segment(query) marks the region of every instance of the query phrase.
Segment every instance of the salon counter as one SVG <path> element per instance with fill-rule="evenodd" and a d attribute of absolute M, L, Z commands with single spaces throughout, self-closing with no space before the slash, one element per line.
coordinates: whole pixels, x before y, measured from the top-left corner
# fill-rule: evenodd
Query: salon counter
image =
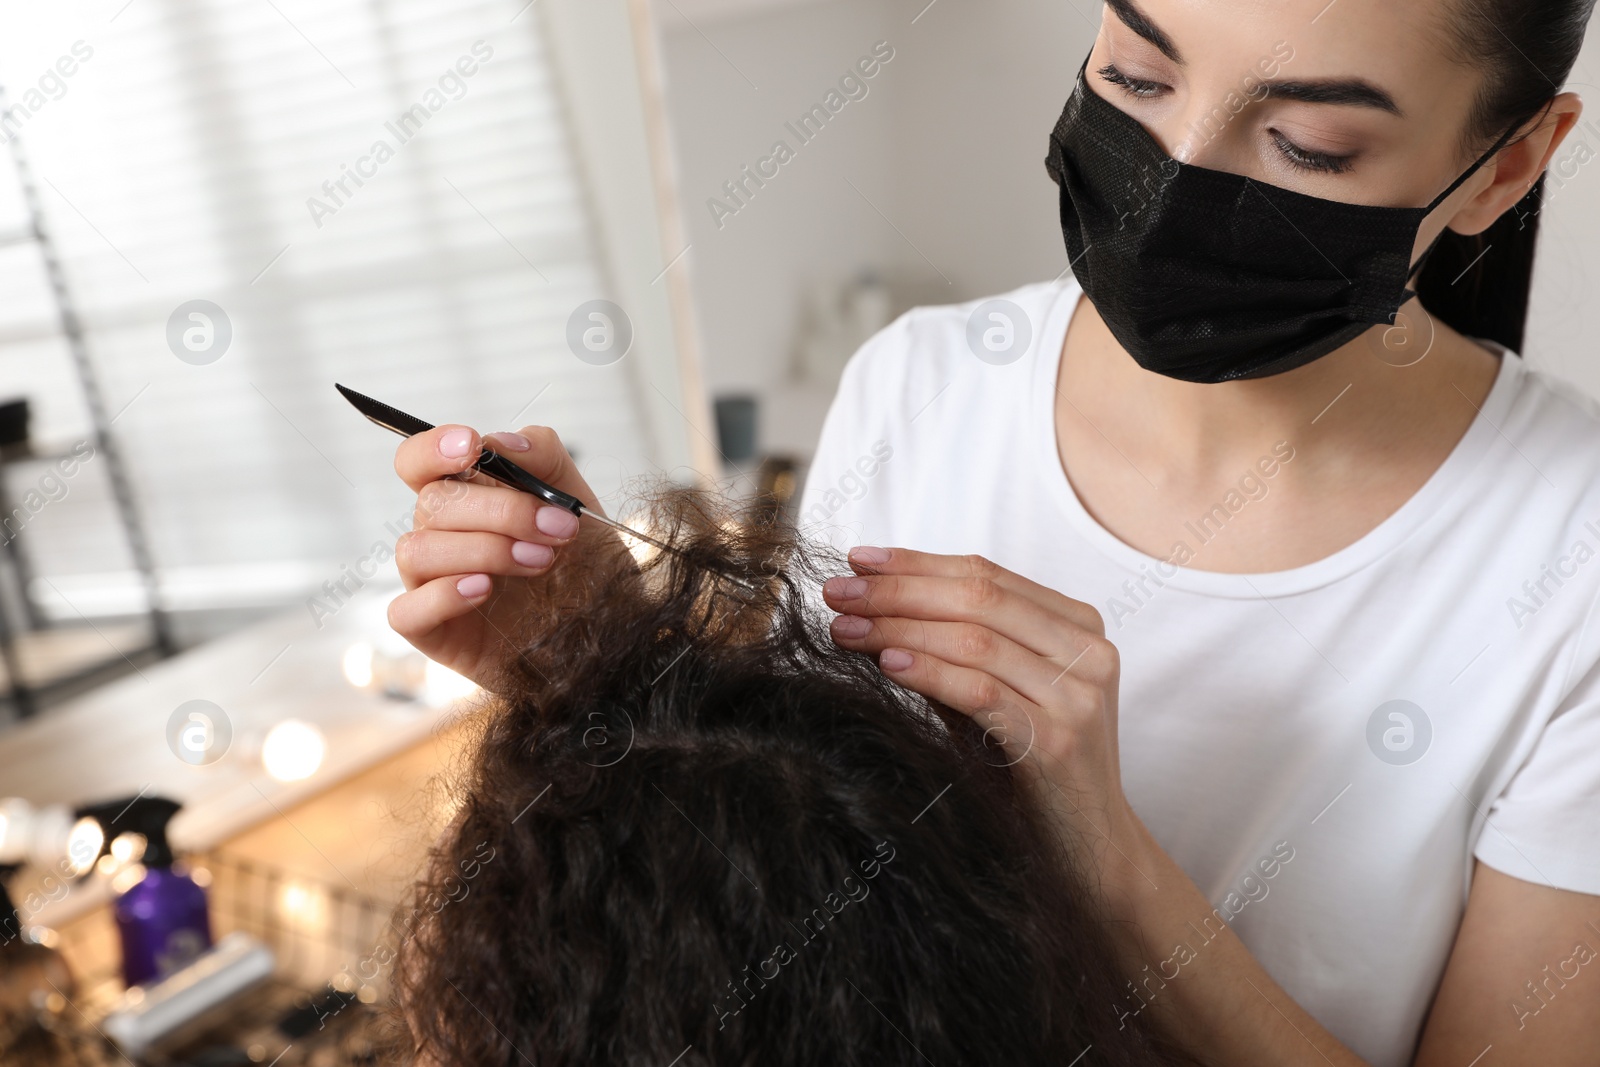
<path fill-rule="evenodd" d="M 230 854 L 269 863 L 286 872 L 342 885 L 392 901 L 412 878 L 429 842 L 448 817 L 438 790 L 429 787 L 462 743 L 457 719 L 471 714 L 476 694 L 457 700 L 401 700 L 353 686 L 342 672 L 345 651 L 360 641 L 387 648 L 405 647 L 386 625 L 387 604 L 400 589 L 370 585 L 319 626 L 306 609 L 294 609 L 134 673 L 0 734 L 0 796 L 21 796 L 36 805 L 63 803 L 73 806 L 139 794 L 167 796 L 185 805 L 169 827 L 172 844 L 180 854 L 225 848 Z M 271 727 L 289 718 L 315 725 L 327 741 L 323 764 L 308 779 L 282 783 L 266 773 L 260 758 L 261 741 Z M 226 751 L 214 762 L 196 767 L 177 757 L 168 724 L 181 704 L 198 699 L 211 702 L 223 712 L 215 730 L 231 733 Z M 29 917 L 31 922 L 59 928 L 110 899 L 105 880 L 92 876 Z M 20 903 L 43 871 L 20 874 L 12 889 Z"/>

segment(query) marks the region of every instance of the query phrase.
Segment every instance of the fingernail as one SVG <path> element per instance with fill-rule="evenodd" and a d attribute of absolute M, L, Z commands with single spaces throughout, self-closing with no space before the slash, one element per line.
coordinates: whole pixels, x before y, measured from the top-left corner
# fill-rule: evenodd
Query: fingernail
<path fill-rule="evenodd" d="M 870 585 L 865 579 L 841 576 L 829 579 L 824 585 L 824 591 L 828 594 L 839 599 L 849 600 L 864 597 L 868 591 Z"/>
<path fill-rule="evenodd" d="M 838 635 L 846 638 L 857 639 L 867 636 L 872 631 L 872 624 L 869 619 L 850 615 L 841 615 L 834 619 L 832 625 L 834 632 Z"/>
<path fill-rule="evenodd" d="M 487 439 L 509 451 L 522 452 L 528 451 L 532 448 L 531 441 L 522 434 L 513 432 L 496 432 L 488 435 Z"/>
<path fill-rule="evenodd" d="M 890 557 L 889 550 L 881 547 L 859 546 L 850 550 L 848 558 L 853 562 L 871 565 L 880 565 L 888 562 Z"/>
<path fill-rule="evenodd" d="M 906 670 L 912 665 L 913 659 L 912 655 L 904 650 L 891 648 L 883 650 L 879 658 L 881 668 L 887 671 L 896 672 Z"/>
<path fill-rule="evenodd" d="M 485 574 L 475 574 L 464 577 L 457 582 L 458 592 L 465 598 L 471 600 L 482 596 L 488 593 L 493 585 L 489 576 Z"/>
<path fill-rule="evenodd" d="M 473 431 L 466 429 L 450 431 L 439 439 L 439 450 L 442 455 L 448 458 L 460 458 L 466 456 L 471 449 L 473 435 Z"/>
<path fill-rule="evenodd" d="M 536 568 L 546 567 L 553 561 L 554 553 L 551 547 L 537 543 L 522 541 L 517 541 L 512 544 L 511 553 L 515 561 L 522 566 Z"/>
<path fill-rule="evenodd" d="M 543 533 L 549 536 L 563 539 L 572 537 L 577 533 L 579 526 L 578 517 L 564 509 L 552 506 L 538 508 L 535 518 L 537 528 Z"/>

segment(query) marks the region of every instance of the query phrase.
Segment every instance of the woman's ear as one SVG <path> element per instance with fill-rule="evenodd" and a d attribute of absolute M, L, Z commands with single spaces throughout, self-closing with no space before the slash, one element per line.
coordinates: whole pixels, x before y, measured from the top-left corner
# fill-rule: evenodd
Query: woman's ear
<path fill-rule="evenodd" d="M 1495 159 L 1484 167 L 1492 178 L 1456 214 L 1447 225 L 1448 229 L 1468 237 L 1483 232 L 1522 198 L 1545 171 L 1556 152 L 1577 123 L 1583 107 L 1581 98 L 1574 92 L 1559 93 L 1525 128 L 1524 136 L 1499 152 Z"/>

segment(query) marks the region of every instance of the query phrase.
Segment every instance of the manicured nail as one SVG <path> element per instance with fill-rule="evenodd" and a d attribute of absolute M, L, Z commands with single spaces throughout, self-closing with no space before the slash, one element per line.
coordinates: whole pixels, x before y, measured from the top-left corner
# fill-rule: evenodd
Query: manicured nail
<path fill-rule="evenodd" d="M 858 639 L 866 636 L 872 631 L 872 624 L 869 619 L 851 615 L 842 615 L 835 618 L 832 623 L 832 627 L 835 634 L 850 639 Z"/>
<path fill-rule="evenodd" d="M 563 508 L 551 506 L 538 508 L 535 518 L 537 528 L 543 533 L 549 536 L 563 539 L 573 537 L 579 530 L 579 518 Z"/>
<path fill-rule="evenodd" d="M 830 579 L 824 583 L 824 591 L 830 596 L 843 600 L 859 599 L 865 596 L 870 588 L 869 584 L 865 579 L 853 577 L 841 576 Z"/>
<path fill-rule="evenodd" d="M 852 562 L 870 565 L 881 565 L 889 561 L 890 553 L 888 549 L 870 546 L 859 546 L 850 550 L 848 557 Z"/>
<path fill-rule="evenodd" d="M 881 668 L 887 671 L 895 672 L 904 671 L 912 665 L 913 659 L 912 655 L 904 650 L 891 648 L 881 651 L 879 659 Z"/>
<path fill-rule="evenodd" d="M 533 568 L 541 568 L 549 566 L 553 560 L 554 554 L 552 547 L 536 543 L 523 541 L 517 541 L 512 544 L 511 553 L 515 561 L 522 566 Z"/>
<path fill-rule="evenodd" d="M 496 432 L 488 435 L 486 439 L 500 446 L 503 450 L 519 452 L 529 451 L 532 447 L 531 441 L 522 434 L 513 432 Z"/>
<path fill-rule="evenodd" d="M 472 445 L 473 431 L 465 429 L 451 431 L 441 437 L 439 441 L 439 450 L 442 455 L 448 458 L 460 458 L 468 455 Z"/>
<path fill-rule="evenodd" d="M 458 592 L 465 598 L 469 600 L 476 599 L 487 594 L 493 585 L 489 576 L 485 574 L 475 574 L 464 577 L 457 582 Z"/>

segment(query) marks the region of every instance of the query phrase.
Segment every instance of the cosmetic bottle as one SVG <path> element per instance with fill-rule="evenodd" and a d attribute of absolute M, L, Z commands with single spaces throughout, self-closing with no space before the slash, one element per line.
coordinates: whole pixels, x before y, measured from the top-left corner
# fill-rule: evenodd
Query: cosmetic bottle
<path fill-rule="evenodd" d="M 124 834 L 135 833 L 144 837 L 143 877 L 116 898 L 113 910 L 121 942 L 124 979 L 127 985 L 146 985 L 184 967 L 212 946 L 206 892 L 187 873 L 174 867 L 174 856 L 167 837 L 167 825 L 181 805 L 161 797 L 141 796 L 131 800 L 115 801 L 86 808 L 81 812 L 100 820 L 108 845 Z"/>

